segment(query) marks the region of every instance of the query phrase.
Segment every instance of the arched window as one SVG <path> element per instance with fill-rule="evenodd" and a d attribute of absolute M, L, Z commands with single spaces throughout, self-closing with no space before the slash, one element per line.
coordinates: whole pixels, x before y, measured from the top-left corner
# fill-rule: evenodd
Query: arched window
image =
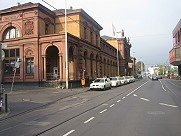
<path fill-rule="evenodd" d="M 9 39 L 20 37 L 20 34 L 18 29 L 14 27 L 10 27 L 6 29 L 3 35 L 4 36 L 4 40 Z"/>

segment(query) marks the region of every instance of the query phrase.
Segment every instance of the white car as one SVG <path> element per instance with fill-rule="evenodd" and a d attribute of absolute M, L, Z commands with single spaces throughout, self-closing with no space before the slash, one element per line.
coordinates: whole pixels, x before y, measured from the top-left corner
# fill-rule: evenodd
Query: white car
<path fill-rule="evenodd" d="M 130 79 L 131 82 L 135 82 L 135 78 L 132 76 L 130 76 L 131 81 Z"/>
<path fill-rule="evenodd" d="M 115 86 L 120 86 L 121 84 L 121 82 L 118 77 L 110 77 L 110 80 L 112 84 L 112 86 L 117 87 Z"/>
<path fill-rule="evenodd" d="M 127 81 L 127 83 L 131 83 L 131 79 L 130 76 L 125 76 L 125 77 Z"/>
<path fill-rule="evenodd" d="M 121 83 L 121 85 L 127 84 L 127 79 L 124 77 L 119 77 L 119 79 Z"/>
<path fill-rule="evenodd" d="M 109 78 L 96 78 L 90 85 L 90 90 L 102 90 L 111 89 L 111 83 Z"/>

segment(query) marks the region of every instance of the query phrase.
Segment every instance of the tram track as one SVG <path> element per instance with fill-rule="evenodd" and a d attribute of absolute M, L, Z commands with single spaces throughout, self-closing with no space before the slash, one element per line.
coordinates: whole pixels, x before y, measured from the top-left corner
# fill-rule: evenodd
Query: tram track
<path fill-rule="evenodd" d="M 116 98 L 127 93 L 130 93 L 131 91 L 139 86 L 145 82 L 147 82 L 142 80 L 137 83 L 139 84 L 129 84 L 131 85 L 127 86 L 128 85 L 120 87 L 121 89 L 121 91 L 116 93 L 108 90 L 104 92 L 106 93 L 102 93 L 98 95 L 97 95 L 86 101 L 86 102 L 93 101 L 97 98 L 98 99 L 100 99 L 96 97 L 100 97 L 103 95 L 108 95 L 110 94 L 114 96 L 112 97 L 107 97 L 107 99 L 97 104 L 92 106 L 92 107 L 87 108 L 84 110 L 80 112 L 75 115 L 70 115 L 72 116 L 67 117 L 67 119 L 60 121 L 62 122 L 57 123 L 42 131 L 42 130 L 38 133 L 36 134 L 37 136 L 47 132 L 67 122 L 84 114 L 88 112 L 97 108 L 103 104 Z M 26 118 L 33 115 L 33 117 L 32 121 L 36 121 L 35 122 L 46 117 L 51 116 L 56 114 L 61 111 L 60 110 L 56 111 L 58 110 L 52 112 L 45 115 L 42 115 L 38 117 L 34 116 L 34 113 L 31 113 L 40 110 L 46 107 L 46 106 L 50 106 L 64 99 L 69 97 L 74 96 L 85 93 L 86 92 L 80 92 L 78 93 L 64 97 L 65 98 L 60 98 L 51 102 L 45 104 L 38 107 L 33 108 L 17 114 L 12 116 L 7 117 L 0 120 L 1 123 L 5 123 L 3 126 L 6 124 L 6 125 L 11 124 L 11 122 L 21 125 L 22 124 L 26 124 L 27 121 L 22 121 L 17 119 L 22 118 Z M 70 106 L 64 110 L 75 107 L 78 105 L 74 105 Z M 13 126 L 12 128 L 9 129 L 13 129 Z M 36 116 L 36 113 L 35 114 Z M 3 133 L 3 130 L 2 131 Z"/>

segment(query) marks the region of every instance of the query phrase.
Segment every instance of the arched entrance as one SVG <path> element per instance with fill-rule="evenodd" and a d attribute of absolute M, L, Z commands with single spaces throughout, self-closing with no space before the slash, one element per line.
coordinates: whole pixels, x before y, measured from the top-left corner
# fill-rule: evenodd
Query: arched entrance
<path fill-rule="evenodd" d="M 46 70 L 47 80 L 55 80 L 59 78 L 59 70 L 60 72 L 59 65 L 59 51 L 57 47 L 55 46 L 49 46 L 46 51 Z"/>

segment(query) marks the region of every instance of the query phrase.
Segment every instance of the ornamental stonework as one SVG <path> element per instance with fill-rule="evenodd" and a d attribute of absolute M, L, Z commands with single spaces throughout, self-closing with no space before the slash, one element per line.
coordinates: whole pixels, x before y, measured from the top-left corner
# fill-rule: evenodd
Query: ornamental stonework
<path fill-rule="evenodd" d="M 25 28 L 24 32 L 25 30 L 24 34 L 27 35 L 31 35 L 35 32 L 33 32 L 34 28 L 34 22 L 32 21 L 26 21 L 24 24 Z"/>

